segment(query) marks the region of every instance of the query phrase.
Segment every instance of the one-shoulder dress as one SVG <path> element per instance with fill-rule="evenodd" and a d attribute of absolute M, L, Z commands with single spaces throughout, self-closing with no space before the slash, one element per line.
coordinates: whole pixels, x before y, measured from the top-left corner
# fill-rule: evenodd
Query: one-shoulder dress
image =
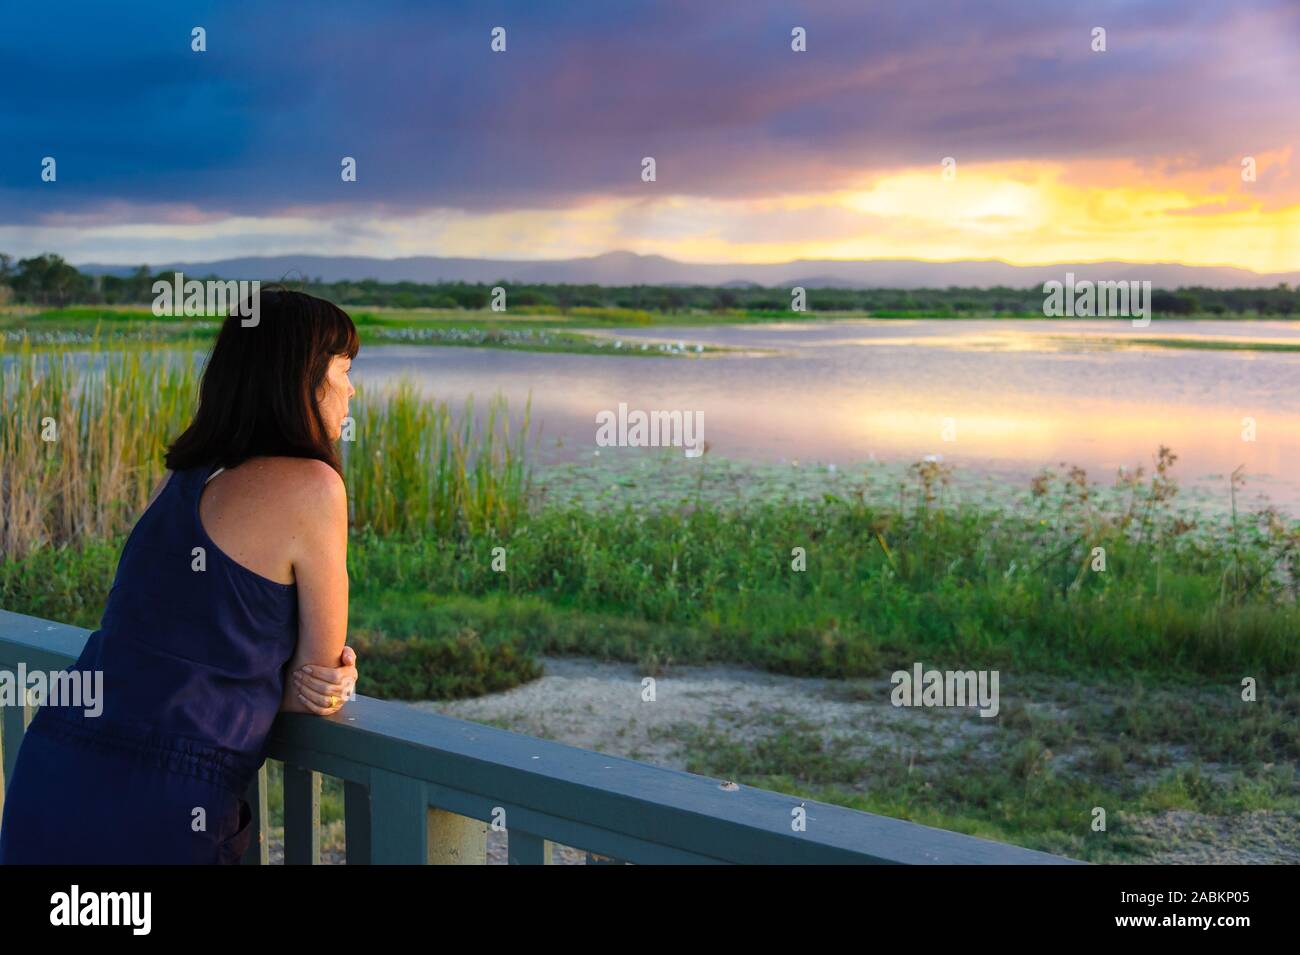
<path fill-rule="evenodd" d="M 27 728 L 6 790 L 0 834 L 0 864 L 231 864 L 240 861 L 253 834 L 251 808 L 244 795 L 265 758 L 266 739 L 280 707 L 286 673 L 298 636 L 297 588 L 256 574 L 220 550 L 199 522 L 199 500 L 205 485 L 220 469 L 209 466 L 174 472 L 127 537 L 101 623 L 69 670 L 102 674 L 100 706 L 42 705 Z"/>

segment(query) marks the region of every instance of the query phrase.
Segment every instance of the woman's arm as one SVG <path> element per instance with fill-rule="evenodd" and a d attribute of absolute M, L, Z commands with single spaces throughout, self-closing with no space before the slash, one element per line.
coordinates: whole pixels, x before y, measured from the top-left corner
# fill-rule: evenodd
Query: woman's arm
<path fill-rule="evenodd" d="M 348 581 L 346 565 L 347 531 L 347 504 L 345 487 L 337 472 L 321 461 L 304 460 L 293 474 L 295 487 L 285 498 L 292 502 L 289 526 L 294 575 L 297 585 L 299 609 L 299 635 L 296 649 L 288 670 L 294 675 L 304 666 L 331 668 L 346 667 L 355 681 L 356 672 L 343 658 L 348 612 Z M 339 697 L 333 707 L 312 685 L 288 678 L 280 710 L 328 715 L 341 709 L 345 699 Z"/>
<path fill-rule="evenodd" d="M 325 668 L 308 664 L 301 669 L 292 671 L 291 678 L 297 689 L 297 696 L 290 698 L 302 702 L 303 697 L 311 712 L 321 715 L 329 715 L 340 710 L 344 702 L 355 698 L 355 685 L 357 680 L 356 655 L 352 648 L 345 646 L 342 652 L 342 665 L 334 668 Z"/>

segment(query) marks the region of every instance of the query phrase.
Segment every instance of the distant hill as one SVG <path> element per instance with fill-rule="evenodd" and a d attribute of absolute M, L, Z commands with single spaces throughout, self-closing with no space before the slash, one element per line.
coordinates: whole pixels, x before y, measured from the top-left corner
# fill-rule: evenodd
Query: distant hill
<path fill-rule="evenodd" d="M 150 265 L 153 271 L 181 271 L 192 278 L 208 276 L 269 281 L 323 278 L 327 282 L 373 279 L 383 282 L 440 282 L 550 284 L 638 285 L 731 287 L 884 288 L 1012 287 L 1028 288 L 1073 272 L 1078 280 L 1150 280 L 1155 287 L 1168 289 L 1195 286 L 1227 289 L 1275 286 L 1283 282 L 1293 286 L 1300 284 L 1300 272 L 1259 273 L 1241 268 L 1189 266 L 1179 264 L 1113 262 L 1040 266 L 1017 266 L 994 260 L 945 262 L 910 260 L 801 260 L 771 264 L 698 264 L 681 262 L 661 256 L 618 251 L 592 257 L 536 261 L 433 257 L 425 256 L 390 259 L 300 254 Z M 82 273 L 127 276 L 136 267 L 89 264 L 77 265 Z"/>

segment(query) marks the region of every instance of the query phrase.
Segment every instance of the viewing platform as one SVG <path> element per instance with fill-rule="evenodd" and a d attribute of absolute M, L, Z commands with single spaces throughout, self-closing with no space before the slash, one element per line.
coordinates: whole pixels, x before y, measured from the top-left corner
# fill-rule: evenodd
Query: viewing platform
<path fill-rule="evenodd" d="M 267 755 L 284 765 L 284 863 L 320 864 L 320 798 L 322 773 L 343 780 L 347 864 L 485 864 L 488 826 L 506 829 L 510 864 L 549 864 L 553 843 L 586 851 L 590 864 L 734 863 L 741 864 L 1083 864 L 1071 859 L 882 816 L 603 754 L 359 695 L 333 717 L 280 713 L 270 736 Z M 91 631 L 0 610 L 0 670 L 59 671 L 74 662 Z M 267 769 L 263 766 L 246 796 L 253 809 L 254 836 L 243 862 L 268 864 Z M 0 705 L 0 749 L 6 786 L 32 708 Z"/>

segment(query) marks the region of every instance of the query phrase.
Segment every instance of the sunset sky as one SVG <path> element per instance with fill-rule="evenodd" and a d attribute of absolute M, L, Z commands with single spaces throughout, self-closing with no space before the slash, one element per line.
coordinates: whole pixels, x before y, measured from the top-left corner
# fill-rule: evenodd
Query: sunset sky
<path fill-rule="evenodd" d="M 876 2 L 597 2 L 103 4 L 44 1 L 7 12 L 0 38 L 0 251 L 22 256 L 53 250 L 74 262 L 137 263 L 291 253 L 552 259 L 624 249 L 694 262 L 773 262 L 799 258 L 999 259 L 1016 264 L 1128 260 L 1234 265 L 1259 271 L 1300 270 L 1300 2 L 1293 0 L 1062 3 L 1031 0 Z M 357 158 L 357 182 L 340 181 L 343 156 Z M 190 51 L 194 26 L 206 28 L 207 53 Z M 491 52 L 491 30 L 506 28 L 506 53 Z M 807 30 L 807 53 L 790 50 L 795 26 Z M 644 156 L 657 160 L 657 182 L 640 179 Z M 57 160 L 57 181 L 41 182 L 42 159 Z M 1106 28 L 1106 52 L 1092 50 L 1094 27 Z M 1256 182 L 1241 179 L 1245 157 L 1255 159 Z M 956 159 L 956 177 L 942 178 L 943 157 Z"/>

